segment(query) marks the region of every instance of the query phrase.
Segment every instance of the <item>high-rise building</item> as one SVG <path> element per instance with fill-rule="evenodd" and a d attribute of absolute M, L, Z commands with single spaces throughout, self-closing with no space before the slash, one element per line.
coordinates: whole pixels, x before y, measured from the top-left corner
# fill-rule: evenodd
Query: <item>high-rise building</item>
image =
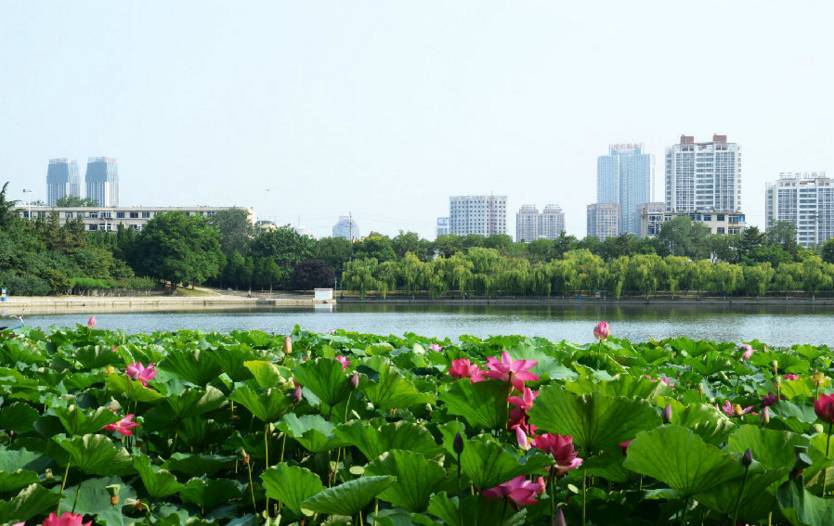
<path fill-rule="evenodd" d="M 680 143 L 667 148 L 665 159 L 665 204 L 667 212 L 686 213 L 700 211 L 712 211 L 737 212 L 741 210 L 741 148 L 735 143 L 727 143 L 727 136 L 715 134 L 711 142 L 696 143 L 693 136 L 681 136 Z"/>
<path fill-rule="evenodd" d="M 60 159 L 51 159 L 49 162 L 47 176 L 47 202 L 49 206 L 55 206 L 60 199 L 69 196 L 80 197 L 80 187 L 77 161 L 62 158 Z"/>
<path fill-rule="evenodd" d="M 436 237 L 447 236 L 450 234 L 449 221 L 449 217 L 438 217 L 436 221 Z"/>
<path fill-rule="evenodd" d="M 340 216 L 338 222 L 332 227 L 332 237 L 347 239 L 352 241 L 359 238 L 359 229 L 357 223 L 352 218 L 352 216 Z"/>
<path fill-rule="evenodd" d="M 639 213 L 639 206 L 652 200 L 654 177 L 654 156 L 644 152 L 643 144 L 610 144 L 608 155 L 598 157 L 597 166 L 597 203 L 617 203 L 620 209 L 619 232 L 639 235 L 640 230 Z"/>
<path fill-rule="evenodd" d="M 791 222 L 795 227 L 797 244 L 806 247 L 812 247 L 822 243 L 834 236 L 834 181 L 826 176 L 824 172 L 814 172 L 810 173 L 781 173 L 777 182 L 767 185 L 766 198 L 766 227 L 769 231 L 777 221 Z"/>
<path fill-rule="evenodd" d="M 85 176 L 86 190 L 86 197 L 96 202 L 99 207 L 118 207 L 119 203 L 119 190 L 118 167 L 115 159 L 106 157 L 94 157 L 88 159 Z"/>
<path fill-rule="evenodd" d="M 526 204 L 521 206 L 516 215 L 516 242 L 528 242 L 533 241 L 539 238 L 539 212 L 535 205 L 530 204 Z"/>
<path fill-rule="evenodd" d="M 477 196 L 450 196 L 450 234 L 460 236 L 473 235 L 482 235 L 487 236 L 499 234 L 506 234 L 506 196 L 481 195 Z"/>
<path fill-rule="evenodd" d="M 565 230 L 565 215 L 561 208 L 555 204 L 547 204 L 539 216 L 539 222 L 538 235 L 539 239 L 557 239 Z"/>
<path fill-rule="evenodd" d="M 610 237 L 617 237 L 619 232 L 619 205 L 615 203 L 596 203 L 587 206 L 587 236 L 591 237 L 595 237 L 600 240 L 604 240 Z"/>

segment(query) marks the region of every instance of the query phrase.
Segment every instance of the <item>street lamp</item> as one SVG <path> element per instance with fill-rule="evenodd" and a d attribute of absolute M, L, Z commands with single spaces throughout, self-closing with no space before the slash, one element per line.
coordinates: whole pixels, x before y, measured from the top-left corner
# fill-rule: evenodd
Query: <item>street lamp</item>
<path fill-rule="evenodd" d="M 32 218 L 31 215 L 31 196 L 27 201 L 27 215 L 29 220 L 33 219 Z M 24 188 L 22 192 L 24 195 L 28 193 L 32 194 L 33 190 Z"/>

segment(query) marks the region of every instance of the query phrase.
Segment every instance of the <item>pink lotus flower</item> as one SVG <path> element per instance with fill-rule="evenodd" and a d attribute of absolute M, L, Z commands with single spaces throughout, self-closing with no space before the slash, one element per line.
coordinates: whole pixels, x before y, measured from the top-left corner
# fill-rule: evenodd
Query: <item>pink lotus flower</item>
<path fill-rule="evenodd" d="M 133 362 L 127 366 L 126 371 L 127 376 L 132 379 L 137 380 L 142 383 L 143 386 L 147 387 L 149 382 L 155 378 L 157 374 L 154 364 L 150 364 L 146 367 L 140 362 Z"/>
<path fill-rule="evenodd" d="M 834 394 L 821 394 L 814 404 L 815 412 L 819 419 L 830 424 L 834 422 Z"/>
<path fill-rule="evenodd" d="M 443 349 L 443 347 L 436 343 L 432 343 L 431 345 L 430 343 L 429 349 L 434 352 L 441 352 Z"/>
<path fill-rule="evenodd" d="M 661 377 L 660 378 L 660 382 L 664 383 L 665 385 L 670 387 L 674 387 L 674 382 L 671 378 L 663 376 Z"/>
<path fill-rule="evenodd" d="M 797 380 L 800 378 L 799 375 L 792 373 L 788 373 L 783 376 L 784 380 Z"/>
<path fill-rule="evenodd" d="M 494 357 L 487 358 L 488 371 L 484 374 L 490 378 L 511 383 L 518 390 L 523 390 L 525 381 L 536 381 L 540 378 L 535 374 L 528 370 L 536 366 L 538 362 L 535 360 L 513 360 L 510 356 L 508 352 L 504 351 L 500 361 Z"/>
<path fill-rule="evenodd" d="M 522 475 L 521 475 L 499 485 L 484 491 L 483 495 L 490 498 L 506 498 L 513 502 L 516 506 L 523 506 L 536 504 L 538 496 L 544 493 L 546 486 L 544 478 L 540 476 L 534 481 L 529 481 Z"/>
<path fill-rule="evenodd" d="M 753 407 L 751 406 L 744 408 L 737 404 L 733 405 L 729 400 L 725 400 L 724 404 L 719 408 L 723 412 L 729 417 L 740 416 L 749 413 L 753 412 Z"/>
<path fill-rule="evenodd" d="M 538 391 L 534 391 L 524 386 L 521 397 L 517 396 L 511 396 L 507 398 L 508 402 L 525 412 L 529 411 L 532 407 L 535 399 L 538 395 Z"/>
<path fill-rule="evenodd" d="M 477 364 L 472 364 L 469 359 L 461 358 L 452 361 L 452 362 L 449 368 L 449 374 L 454 378 L 470 378 L 473 384 L 484 380 L 483 375 L 484 373 Z"/>
<path fill-rule="evenodd" d="M 111 432 L 116 432 L 124 436 L 133 436 L 133 429 L 139 426 L 139 424 L 133 421 L 135 414 L 127 414 L 126 416 L 114 423 L 108 424 L 103 427 L 104 430 Z"/>
<path fill-rule="evenodd" d="M 747 361 L 751 358 L 754 352 L 754 349 L 748 344 L 740 344 L 740 349 L 744 351 L 743 352 L 741 358 L 742 360 Z"/>
<path fill-rule="evenodd" d="M 767 407 L 775 405 L 779 400 L 776 395 L 773 394 L 769 392 L 767 395 L 762 398 L 762 406 Z"/>
<path fill-rule="evenodd" d="M 53 512 L 43 521 L 42 526 L 91 526 L 92 520 L 83 524 L 83 516 L 80 514 L 76 514 L 69 512 L 64 512 L 62 515 L 58 516 Z"/>
<path fill-rule="evenodd" d="M 610 327 L 607 321 L 600 321 L 595 327 L 593 331 L 594 336 L 600 341 L 606 340 L 610 335 Z"/>
<path fill-rule="evenodd" d="M 568 435 L 555 435 L 547 433 L 534 438 L 532 442 L 533 446 L 551 454 L 554 458 L 556 464 L 557 474 L 560 476 L 572 470 L 576 469 L 582 465 L 583 459 L 578 457 L 574 447 L 572 437 Z"/>
<path fill-rule="evenodd" d="M 90 316 L 87 321 L 87 327 L 90 328 L 95 328 L 96 326 L 96 316 L 94 315 L 92 316 Z"/>
<path fill-rule="evenodd" d="M 618 444 L 621 449 L 623 455 L 627 455 L 627 451 L 633 441 L 633 440 L 634 439 L 630 440 L 623 441 Z"/>
<path fill-rule="evenodd" d="M 523 427 L 519 425 L 514 427 L 517 442 L 520 448 L 526 451 L 531 448 L 531 443 L 529 438 Z"/>
<path fill-rule="evenodd" d="M 343 370 L 344 370 L 348 368 L 350 364 L 350 360 L 346 357 L 341 355 L 337 355 L 335 358 L 341 365 Z"/>

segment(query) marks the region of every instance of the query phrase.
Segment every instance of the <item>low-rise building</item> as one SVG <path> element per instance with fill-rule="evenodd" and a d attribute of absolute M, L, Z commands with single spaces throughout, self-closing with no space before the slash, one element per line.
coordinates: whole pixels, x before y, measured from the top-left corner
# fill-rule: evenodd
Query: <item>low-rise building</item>
<path fill-rule="evenodd" d="M 23 219 L 46 220 L 56 213 L 60 226 L 68 222 L 78 220 L 82 222 L 86 231 L 116 231 L 121 224 L 127 228 L 141 230 L 147 222 L 157 215 L 168 212 L 178 212 L 193 216 L 211 217 L 219 212 L 234 209 L 238 207 L 152 207 L 136 206 L 114 207 L 61 207 L 39 206 L 17 206 L 16 211 Z M 251 208 L 243 208 L 247 213 L 249 221 L 254 225 L 256 220 L 255 210 Z"/>
<path fill-rule="evenodd" d="M 436 221 L 436 237 L 446 236 L 450 235 L 449 217 L 438 217 Z"/>
<path fill-rule="evenodd" d="M 707 227 L 711 234 L 725 234 L 730 235 L 742 233 L 746 225 L 744 212 L 701 211 L 685 213 L 659 212 L 654 208 L 646 206 L 643 210 L 641 217 L 641 233 L 645 232 L 645 237 L 654 237 L 659 233 L 664 223 L 680 216 L 687 217 L 694 223 L 699 223 Z"/>

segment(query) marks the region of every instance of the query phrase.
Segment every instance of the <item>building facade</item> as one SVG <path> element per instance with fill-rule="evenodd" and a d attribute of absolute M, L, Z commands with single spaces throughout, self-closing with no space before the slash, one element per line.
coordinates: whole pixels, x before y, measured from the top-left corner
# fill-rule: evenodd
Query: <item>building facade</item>
<path fill-rule="evenodd" d="M 619 205 L 615 203 L 596 203 L 587 206 L 587 236 L 591 237 L 595 237 L 600 240 L 604 240 L 610 237 L 617 237 L 619 234 L 619 220 L 620 214 Z"/>
<path fill-rule="evenodd" d="M 77 161 L 63 158 L 61 159 L 50 159 L 47 174 L 47 202 L 49 206 L 55 206 L 60 199 L 69 196 L 80 197 L 80 187 Z"/>
<path fill-rule="evenodd" d="M 693 136 L 681 136 L 680 143 L 667 148 L 665 158 L 665 201 L 666 211 L 676 213 L 687 213 L 701 211 L 739 212 L 742 208 L 741 197 L 742 186 L 741 181 L 742 167 L 740 146 L 735 143 L 728 143 L 726 135 L 714 134 L 711 142 L 696 143 Z"/>
<path fill-rule="evenodd" d="M 812 172 L 810 173 L 781 173 L 777 181 L 767 186 L 766 195 L 766 227 L 769 231 L 778 221 L 785 221 L 795 225 L 797 244 L 806 247 L 812 247 L 823 243 L 834 236 L 834 181 L 826 176 L 825 172 Z"/>
<path fill-rule="evenodd" d="M 551 240 L 559 238 L 561 234 L 565 232 L 565 215 L 562 209 L 557 204 L 547 204 L 539 216 L 538 238 Z"/>
<path fill-rule="evenodd" d="M 642 238 L 656 236 L 660 231 L 661 226 L 664 221 L 665 206 L 665 202 L 650 202 L 641 204 L 639 210 L 638 219 L 640 223 L 640 231 L 639 236 Z"/>
<path fill-rule="evenodd" d="M 450 196 L 450 234 L 459 236 L 474 235 L 488 236 L 507 233 L 506 208 L 507 196 L 483 195 L 473 196 Z"/>
<path fill-rule="evenodd" d="M 143 207 L 139 206 L 121 207 L 81 207 L 19 206 L 15 208 L 21 219 L 46 220 L 56 213 L 61 226 L 71 221 L 80 220 L 86 231 L 116 231 L 120 225 L 132 229 L 140 230 L 152 219 L 160 214 L 168 212 L 179 212 L 192 216 L 211 217 L 221 211 L 236 209 L 236 207 Z M 255 210 L 249 208 L 244 209 L 251 224 L 255 226 L 256 222 Z"/>
<path fill-rule="evenodd" d="M 337 223 L 332 227 L 332 237 L 346 239 L 353 241 L 359 238 L 359 229 L 357 223 L 352 218 L 352 216 L 340 216 Z"/>
<path fill-rule="evenodd" d="M 619 205 L 620 214 L 618 232 L 640 235 L 639 208 L 641 204 L 651 201 L 653 195 L 654 173 L 654 155 L 644 152 L 643 144 L 618 144 L 609 146 L 609 154 L 597 158 L 597 203 L 615 203 Z"/>
<path fill-rule="evenodd" d="M 450 235 L 449 217 L 438 217 L 436 221 L 436 237 L 446 236 Z"/>
<path fill-rule="evenodd" d="M 660 233 L 663 223 L 681 216 L 688 217 L 692 222 L 701 224 L 708 228 L 710 234 L 732 235 L 741 233 L 746 226 L 745 215 L 740 212 L 705 212 L 675 213 L 646 208 L 641 218 L 641 231 L 645 231 L 647 237 L 653 237 Z"/>
<path fill-rule="evenodd" d="M 93 157 L 88 160 L 85 174 L 86 194 L 86 198 L 93 200 L 100 207 L 119 207 L 119 188 L 118 167 L 115 159 L 104 157 Z"/>
<path fill-rule="evenodd" d="M 524 204 L 519 210 L 516 215 L 516 242 L 528 242 L 533 241 L 539 238 L 539 212 L 535 205 L 529 204 Z"/>

